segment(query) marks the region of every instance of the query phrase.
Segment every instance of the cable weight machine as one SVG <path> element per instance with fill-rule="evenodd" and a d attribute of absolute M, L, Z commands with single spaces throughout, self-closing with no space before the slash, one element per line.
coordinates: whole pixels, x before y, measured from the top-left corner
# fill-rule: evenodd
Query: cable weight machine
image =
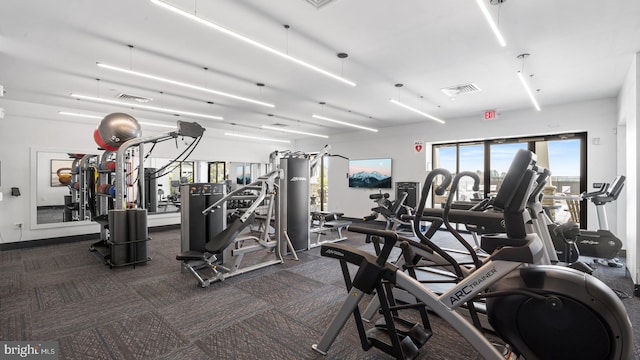
<path fill-rule="evenodd" d="M 137 119 L 122 113 L 113 113 L 105 117 L 100 123 L 94 133 L 94 138 L 100 147 L 106 151 L 102 158 L 101 168 L 111 170 L 104 173 L 101 170 L 99 179 L 107 182 L 97 185 L 101 191 L 96 206 L 99 211 L 92 219 L 101 225 L 101 240 L 91 246 L 89 250 L 97 252 L 110 267 L 143 264 L 150 260 L 147 249 L 149 240 L 145 196 L 145 176 L 153 176 L 152 172 L 145 174 L 143 163 L 144 144 L 152 143 L 154 147 L 158 143 L 181 137 L 189 137 L 194 139 L 174 161 L 184 161 L 179 158 L 186 153 L 185 159 L 195 148 L 201 139 L 205 129 L 197 123 L 178 121 L 176 130 L 149 136 L 143 137 Z M 115 153 L 115 164 L 109 166 L 105 164 Z M 136 183 L 137 187 L 129 197 L 126 191 Z M 136 149 L 140 155 L 137 166 L 133 155 Z M 137 180 L 133 181 L 133 174 L 137 169 Z M 156 174 L 166 169 L 170 164 L 158 170 Z"/>

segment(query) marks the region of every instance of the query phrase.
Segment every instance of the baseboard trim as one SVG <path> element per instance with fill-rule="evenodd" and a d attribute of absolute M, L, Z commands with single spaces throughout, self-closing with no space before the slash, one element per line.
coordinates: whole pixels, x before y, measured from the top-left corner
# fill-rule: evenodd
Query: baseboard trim
<path fill-rule="evenodd" d="M 100 238 L 100 233 L 93 233 L 91 234 L 86 234 L 67 236 L 52 238 L 31 240 L 0 244 L 0 251 L 22 249 L 61 244 L 70 243 L 88 240 L 96 240 Z M 149 229 L 150 233 L 169 230 L 178 229 L 180 228 L 180 224 L 174 224 L 172 225 L 167 225 L 151 227 Z"/>

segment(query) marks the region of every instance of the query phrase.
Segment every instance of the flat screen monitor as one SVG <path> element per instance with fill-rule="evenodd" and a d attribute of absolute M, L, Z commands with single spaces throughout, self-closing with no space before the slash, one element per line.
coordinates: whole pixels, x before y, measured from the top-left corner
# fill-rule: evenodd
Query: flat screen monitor
<path fill-rule="evenodd" d="M 392 188 L 392 159 L 388 158 L 383 158 L 381 159 L 375 159 L 353 160 L 349 160 L 349 187 L 358 188 Z"/>

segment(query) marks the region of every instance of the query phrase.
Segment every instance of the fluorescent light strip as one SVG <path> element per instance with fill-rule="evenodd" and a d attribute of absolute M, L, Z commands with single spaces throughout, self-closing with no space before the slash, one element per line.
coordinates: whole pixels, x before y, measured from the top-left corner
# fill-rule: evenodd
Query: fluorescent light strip
<path fill-rule="evenodd" d="M 537 111 L 541 111 L 541 109 L 532 92 L 523 75 L 522 72 L 518 71 L 517 74 L 519 79 L 526 91 L 530 99 Z"/>
<path fill-rule="evenodd" d="M 85 118 L 98 119 L 102 119 L 105 117 L 103 116 L 91 115 L 87 114 L 73 113 L 74 112 L 59 111 L 58 114 L 63 115 L 77 117 Z"/>
<path fill-rule="evenodd" d="M 230 136 L 244 138 L 249 139 L 260 140 L 278 142 L 286 143 L 290 143 L 290 141 L 288 140 L 284 140 L 269 138 L 254 136 L 230 133 L 225 133 L 226 136 Z"/>
<path fill-rule="evenodd" d="M 390 99 L 390 102 L 411 111 L 421 115 L 435 121 L 444 124 L 446 122 L 434 116 L 428 114 L 409 106 L 398 101 L 394 99 Z"/>
<path fill-rule="evenodd" d="M 339 124 L 353 127 L 357 128 L 374 132 L 378 132 L 378 130 L 376 129 L 366 127 L 353 124 L 341 121 L 314 114 L 313 113 L 312 117 L 318 119 L 320 119 Z"/>
<path fill-rule="evenodd" d="M 318 137 L 323 138 L 329 138 L 329 136 L 325 135 L 318 134 L 300 131 L 295 130 L 285 129 L 277 127 L 267 126 L 261 126 L 261 128 L 270 130 L 279 131 L 290 133 L 306 135 Z"/>
<path fill-rule="evenodd" d="M 130 70 L 98 62 L 96 65 L 103 68 L 141 77 L 147 78 L 171 84 L 188 88 L 222 96 L 256 104 L 268 107 L 274 108 L 275 105 L 268 103 L 231 94 L 198 86 L 173 80 L 150 74 Z"/>
<path fill-rule="evenodd" d="M 498 28 L 497 25 L 493 19 L 485 3 L 486 0 L 476 0 L 477 3 L 495 35 L 499 43 L 502 47 L 506 47 L 506 42 Z"/>
<path fill-rule="evenodd" d="M 247 43 L 281 57 L 298 64 L 306 67 L 327 76 L 352 86 L 357 86 L 354 82 L 320 68 L 268 46 L 257 41 L 240 34 L 221 26 L 206 20 L 195 15 L 180 9 L 172 5 L 160 0 L 150 0 L 152 3 L 206 26 L 210 27 L 225 34 Z"/>
<path fill-rule="evenodd" d="M 157 127 L 170 128 L 176 129 L 178 127 L 175 125 L 169 125 L 161 124 L 146 122 L 138 121 L 139 124 L 144 125 Z"/>
<path fill-rule="evenodd" d="M 78 117 L 94 119 L 103 119 L 104 117 L 105 116 L 100 116 L 85 114 L 75 113 L 71 112 L 59 111 L 58 113 L 61 115 L 71 116 Z M 168 125 L 155 123 L 145 122 L 138 121 L 139 124 L 143 125 L 159 127 L 170 128 L 177 128 L 177 126 L 173 125 Z"/>
<path fill-rule="evenodd" d="M 124 106 L 128 107 L 160 112 L 174 114 L 178 114 L 183 115 L 203 118 L 215 120 L 223 120 L 222 117 L 208 115 L 199 113 L 189 112 L 186 111 L 173 109 L 156 107 L 152 106 L 136 104 L 125 102 L 111 100 L 100 98 L 77 94 L 72 93 L 71 96 L 76 98 L 81 99 L 105 103 Z"/>

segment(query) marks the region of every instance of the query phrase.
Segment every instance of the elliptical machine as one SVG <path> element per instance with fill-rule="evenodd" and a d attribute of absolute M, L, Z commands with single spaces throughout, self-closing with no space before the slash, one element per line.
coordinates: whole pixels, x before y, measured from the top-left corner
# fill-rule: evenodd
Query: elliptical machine
<path fill-rule="evenodd" d="M 506 234 L 482 236 L 483 249 L 491 247 L 496 250 L 475 270 L 446 292 L 438 295 L 401 269 L 387 262 L 392 249 L 399 241 L 402 245 L 411 241 L 389 231 L 350 226 L 349 231 L 384 237 L 384 247 L 377 256 L 345 244 L 323 244 L 320 255 L 338 259 L 344 274 L 348 292 L 342 305 L 318 342 L 311 347 L 325 356 L 350 317 L 354 316 L 363 351 L 375 346 L 399 359 L 416 359 L 419 348 L 425 345 L 428 331 L 400 331 L 394 326 L 393 308 L 385 306 L 382 311 L 390 344 L 378 342 L 377 333 L 365 331 L 358 305 L 365 295 L 376 291 L 382 304 L 389 293 L 384 294 L 384 284 L 389 283 L 404 289 L 450 325 L 485 359 L 506 359 L 482 333 L 455 310 L 473 298 L 485 298 L 490 322 L 496 332 L 509 346 L 516 358 L 537 359 L 630 359 L 633 351 L 631 323 L 623 305 L 614 292 L 596 278 L 570 268 L 547 265 L 533 265 L 539 262 L 545 250 L 539 236 L 527 232 L 525 204 L 532 188 L 537 167 L 534 154 L 525 150 L 519 150 L 493 203 L 504 210 Z M 444 251 L 427 238 L 426 244 L 435 252 L 445 257 Z M 348 274 L 347 262 L 359 267 L 354 277 Z M 416 210 L 416 218 L 422 218 L 424 202 Z"/>

